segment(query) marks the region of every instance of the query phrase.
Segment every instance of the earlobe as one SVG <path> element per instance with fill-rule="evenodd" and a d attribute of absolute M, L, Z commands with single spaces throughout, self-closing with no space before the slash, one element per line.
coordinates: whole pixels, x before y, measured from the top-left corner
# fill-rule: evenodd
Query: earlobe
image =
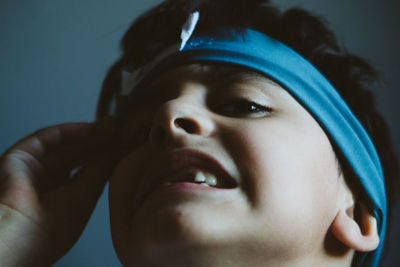
<path fill-rule="evenodd" d="M 359 205 L 359 212 L 358 216 L 354 216 L 353 211 L 353 207 L 349 208 L 346 210 L 343 209 L 339 210 L 336 216 L 331 225 L 331 229 L 332 233 L 336 238 L 338 240 L 348 247 L 357 250 L 355 251 L 365 252 L 375 250 L 379 244 L 379 238 L 377 230 L 377 222 L 375 217 L 369 213 L 367 209 L 361 202 Z"/>

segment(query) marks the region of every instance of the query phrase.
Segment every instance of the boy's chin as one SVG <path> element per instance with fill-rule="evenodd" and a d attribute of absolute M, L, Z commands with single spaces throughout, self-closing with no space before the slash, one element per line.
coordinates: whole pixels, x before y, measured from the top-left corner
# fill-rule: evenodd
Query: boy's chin
<path fill-rule="evenodd" d="M 129 253 L 129 262 L 128 266 L 194 266 L 192 260 L 204 258 L 206 254 L 211 257 L 217 248 L 227 245 L 227 240 L 231 238 L 225 233 L 217 232 L 215 228 L 209 227 L 210 223 L 194 223 L 195 217 L 191 219 L 181 217 L 188 217 L 183 214 L 181 216 L 177 213 L 161 223 L 154 221 L 132 230 L 132 235 Z"/>
<path fill-rule="evenodd" d="M 138 237 L 144 241 L 156 244 L 169 244 L 185 242 L 191 243 L 195 243 L 215 237 L 226 231 L 226 221 L 232 221 L 233 218 L 225 218 L 219 213 L 207 205 L 189 203 L 167 207 L 158 210 L 146 211 L 141 211 L 137 213 L 132 223 L 132 235 L 135 240 Z"/>
<path fill-rule="evenodd" d="M 142 210 L 136 214 L 131 226 L 131 250 L 136 252 L 140 255 L 148 255 L 152 257 L 166 253 L 173 253 L 179 251 L 185 251 L 186 248 L 195 249 L 204 248 L 210 246 L 218 246 L 223 243 L 228 239 L 232 240 L 232 234 L 239 234 L 238 229 L 232 229 L 233 221 L 239 223 L 238 220 L 229 216 L 224 217 L 220 212 L 214 211 L 208 206 L 188 204 L 186 205 L 182 204 L 158 210 L 148 211 Z"/>
<path fill-rule="evenodd" d="M 158 244 L 164 242 L 182 242 L 180 241 L 196 242 L 199 240 L 205 240 L 222 237 L 239 229 L 231 229 L 231 227 L 236 227 L 241 224 L 239 219 L 245 217 L 246 210 L 237 202 L 233 203 L 228 209 L 226 203 L 215 197 L 205 197 L 200 194 L 197 196 L 180 196 L 168 196 L 168 198 L 149 198 L 137 211 L 131 221 L 130 228 L 132 231 L 132 238 L 136 239 L 151 240 Z"/>
<path fill-rule="evenodd" d="M 177 211 L 174 215 L 172 212 L 162 221 L 157 218 L 149 221 L 148 220 L 144 221 L 139 224 L 133 224 L 132 229 L 129 247 L 130 266 L 146 266 L 139 263 L 148 263 L 156 259 L 165 259 L 172 255 L 187 254 L 187 248 L 194 250 L 203 247 L 208 243 L 212 236 L 207 226 L 200 223 L 194 223 L 195 218 L 190 219 L 183 213 L 179 214 Z"/>

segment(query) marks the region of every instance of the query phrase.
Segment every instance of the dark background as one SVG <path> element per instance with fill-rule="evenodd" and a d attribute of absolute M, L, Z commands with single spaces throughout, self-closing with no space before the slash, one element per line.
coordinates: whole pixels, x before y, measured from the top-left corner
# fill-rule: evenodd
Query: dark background
<path fill-rule="evenodd" d="M 0 152 L 24 136 L 39 128 L 58 123 L 73 121 L 92 121 L 101 83 L 108 67 L 119 55 L 119 40 L 134 18 L 139 14 L 160 1 L 156 0 L 37 0 L 33 1 L 23 0 L 0 0 Z M 381 74 L 386 86 L 385 90 L 377 92 L 377 101 L 379 108 L 389 122 L 398 156 L 400 151 L 400 129 L 398 125 L 400 91 L 398 87 L 400 83 L 400 0 L 275 0 L 283 9 L 293 5 L 303 7 L 324 18 L 336 33 L 339 40 L 350 51 L 367 59 Z M 83 235 L 73 249 L 54 266 L 58 267 L 71 266 L 77 267 L 92 266 L 101 267 L 120 266 L 113 249 L 110 237 L 106 189 Z M 400 253 L 396 253 L 400 245 L 400 208 L 398 204 L 396 215 L 395 228 L 390 236 L 391 244 L 388 255 L 382 266 L 400 266 Z"/>

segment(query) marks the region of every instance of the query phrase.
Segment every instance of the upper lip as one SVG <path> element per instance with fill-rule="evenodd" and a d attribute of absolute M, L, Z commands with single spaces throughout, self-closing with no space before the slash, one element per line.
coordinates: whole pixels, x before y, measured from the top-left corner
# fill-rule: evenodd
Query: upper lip
<path fill-rule="evenodd" d="M 180 150 L 169 152 L 166 156 L 162 158 L 161 166 L 156 168 L 157 169 L 152 176 L 151 174 L 148 178 L 146 187 L 144 191 L 146 196 L 158 187 L 165 181 L 173 175 L 180 171 L 184 170 L 186 168 L 191 168 L 196 169 L 210 173 L 215 175 L 218 179 L 222 179 L 231 183 L 235 187 L 239 184 L 238 180 L 231 176 L 221 163 L 216 159 L 208 154 L 198 150 L 190 149 L 180 149 Z"/>

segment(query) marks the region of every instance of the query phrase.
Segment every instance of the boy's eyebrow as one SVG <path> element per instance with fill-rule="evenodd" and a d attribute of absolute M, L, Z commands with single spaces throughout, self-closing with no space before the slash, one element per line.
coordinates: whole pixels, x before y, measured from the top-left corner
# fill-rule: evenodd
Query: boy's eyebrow
<path fill-rule="evenodd" d="M 250 82 L 254 84 L 256 83 L 261 84 L 267 84 L 271 85 L 276 88 L 283 88 L 279 84 L 270 78 L 262 74 L 249 70 L 238 69 L 234 69 L 228 72 L 216 74 L 214 81 L 210 81 L 210 85 L 218 87 L 222 85 L 232 85 L 236 83 L 240 84 L 241 83 Z"/>
<path fill-rule="evenodd" d="M 208 83 L 213 85 L 217 85 L 221 83 L 232 83 L 246 81 L 252 81 L 265 82 L 270 84 L 276 86 L 280 87 L 280 85 L 268 77 L 263 74 L 247 69 L 234 66 L 226 66 L 210 65 L 205 72 L 198 74 L 202 80 Z"/>

